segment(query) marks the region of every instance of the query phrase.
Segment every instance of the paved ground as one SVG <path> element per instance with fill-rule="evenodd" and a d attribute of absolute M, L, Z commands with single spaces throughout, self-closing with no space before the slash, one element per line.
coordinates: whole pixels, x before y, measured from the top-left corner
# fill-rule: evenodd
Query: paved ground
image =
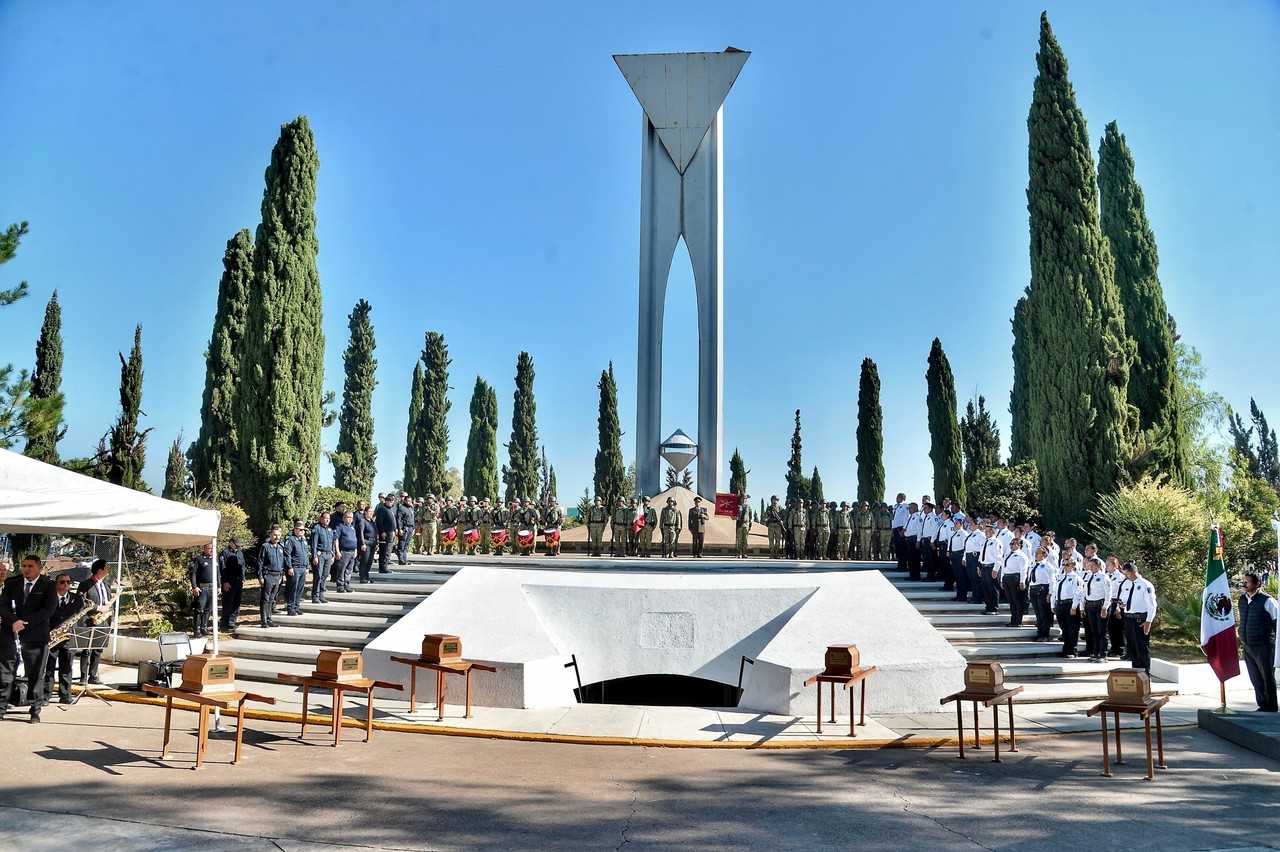
<path fill-rule="evenodd" d="M 231 767 L 228 736 L 215 736 L 204 770 L 191 772 L 195 736 L 182 726 L 170 761 L 158 760 L 163 713 L 155 707 L 91 702 L 64 712 L 51 706 L 39 727 L 12 713 L 1 722 L 0 847 L 47 851 L 82 844 L 98 849 L 300 850 L 334 844 L 393 849 L 623 849 L 695 845 L 708 848 L 1025 849 L 1118 848 L 1171 850 L 1258 847 L 1275 842 L 1280 821 L 1280 765 L 1194 729 L 1173 729 L 1166 738 L 1169 769 L 1146 783 L 1141 763 L 1132 759 L 1111 779 L 1101 779 L 1097 734 L 1030 738 L 1000 766 L 981 760 L 958 761 L 953 750 L 719 751 L 523 743 L 377 732 L 372 743 L 347 742 L 337 751 L 325 745 L 322 730 L 307 744 L 293 738 L 297 726 L 255 721 L 246 735 L 246 761 Z M 178 725 L 194 725 L 194 714 L 177 714 Z"/>

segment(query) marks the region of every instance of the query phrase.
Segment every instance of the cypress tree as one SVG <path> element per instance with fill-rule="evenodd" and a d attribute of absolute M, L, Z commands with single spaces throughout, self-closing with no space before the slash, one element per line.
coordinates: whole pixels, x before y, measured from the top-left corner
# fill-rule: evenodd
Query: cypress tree
<path fill-rule="evenodd" d="M 406 439 L 406 450 L 402 489 L 418 496 L 424 491 L 425 478 L 422 473 L 423 469 L 424 443 L 423 403 L 425 391 L 423 362 L 420 358 L 415 364 L 412 380 Z"/>
<path fill-rule="evenodd" d="M 253 280 L 253 240 L 249 230 L 243 229 L 228 240 L 223 259 L 223 272 L 218 285 L 217 302 L 210 344 L 206 353 L 206 374 L 202 400 L 200 430 L 189 451 L 190 469 L 194 493 L 214 501 L 229 501 L 235 497 L 233 466 L 239 451 L 237 424 L 244 338 L 249 297 Z"/>
<path fill-rule="evenodd" d="M 463 470 L 463 490 L 469 495 L 494 498 L 498 496 L 497 430 L 498 421 L 497 393 L 478 376 L 470 403 L 471 424 Z"/>
<path fill-rule="evenodd" d="M 808 481 L 809 487 L 809 498 L 814 501 L 823 502 L 824 498 L 823 484 L 817 467 L 815 466 L 811 477 Z"/>
<path fill-rule="evenodd" d="M 188 486 L 189 472 L 186 458 L 182 449 L 182 434 L 180 433 L 171 446 L 167 461 L 164 484 L 161 496 L 166 499 L 183 501 L 188 495 Z"/>
<path fill-rule="evenodd" d="M 786 484 L 787 482 L 786 499 L 788 503 L 795 499 L 804 499 L 809 492 L 808 483 L 804 476 L 802 465 L 801 412 L 798 408 L 795 412 L 795 425 L 791 442 L 791 454 L 787 465 Z"/>
<path fill-rule="evenodd" d="M 533 391 L 535 374 L 532 360 L 528 353 L 522 351 L 518 357 L 515 380 L 516 386 L 514 396 L 511 439 L 508 445 L 509 455 L 506 500 L 531 498 L 538 493 L 538 443 L 536 423 L 536 406 Z"/>
<path fill-rule="evenodd" d="M 319 161 L 311 128 L 305 116 L 283 125 L 266 171 L 260 223 L 254 241 L 254 280 L 248 304 L 241 362 L 242 374 L 237 482 L 241 487 L 241 501 L 253 529 L 266 529 L 271 523 L 306 515 L 315 501 L 319 473 L 324 345 L 320 281 L 316 261 L 317 251 L 315 204 Z"/>
<path fill-rule="evenodd" d="M 147 490 L 142 480 L 142 472 L 145 465 L 145 453 L 147 437 L 151 430 L 138 431 L 143 381 L 143 368 L 141 348 L 141 324 L 135 328 L 134 344 L 128 361 L 120 353 L 121 371 L 120 396 L 121 412 L 115 425 L 109 430 L 107 439 L 107 453 L 103 467 L 107 479 L 114 484 L 137 490 Z"/>
<path fill-rule="evenodd" d="M 600 392 L 598 419 L 598 449 L 596 454 L 593 481 L 596 495 L 602 497 L 607 507 L 614 507 L 618 496 L 622 496 L 626 471 L 620 444 L 622 435 L 617 406 L 617 389 L 612 365 L 610 361 L 608 369 L 603 371 L 597 386 Z"/>
<path fill-rule="evenodd" d="M 1113 259 L 1099 225 L 1097 184 L 1086 126 L 1067 76 L 1067 64 L 1046 17 L 1042 15 L 1033 102 L 1029 114 L 1029 182 L 1027 191 L 1030 227 L 1031 280 L 1026 295 L 1027 316 L 1014 327 L 1023 334 L 1014 346 L 1027 354 L 1025 378 L 1014 373 L 1027 395 L 1025 406 L 1014 406 L 1016 438 L 1025 427 L 1027 447 L 1039 470 L 1045 524 L 1060 530 L 1078 530 L 1102 494 L 1112 493 L 1120 479 L 1129 455 L 1127 384 L 1132 344 L 1125 345 L 1123 312 L 1115 286 Z"/>
<path fill-rule="evenodd" d="M 985 398 L 980 395 L 976 409 L 972 400 L 968 402 L 965 416 L 959 422 L 965 462 L 964 478 L 967 495 L 973 495 L 973 484 L 983 471 L 999 466 L 999 453 L 1000 445 L 999 432 L 989 411 L 985 409 Z"/>
<path fill-rule="evenodd" d="M 549 473 L 547 491 L 548 502 L 551 500 L 558 500 L 558 495 L 556 477 L 554 466 L 550 466 Z"/>
<path fill-rule="evenodd" d="M 371 409 L 372 394 L 375 386 L 377 361 L 374 357 L 376 342 L 370 318 L 371 305 L 362 298 L 356 304 L 349 318 L 350 338 L 343 357 L 345 374 L 342 406 L 339 418 L 339 434 L 335 451 L 331 456 L 334 468 L 336 488 L 364 497 L 372 493 L 376 467 L 377 446 L 374 442 L 374 424 Z"/>
<path fill-rule="evenodd" d="M 440 496 L 451 493 L 448 460 L 449 432 L 446 418 L 452 406 L 448 396 L 449 366 L 451 362 L 443 335 L 436 332 L 427 332 L 421 357 L 423 369 L 423 391 L 419 422 L 420 470 L 419 493 L 428 493 Z"/>
<path fill-rule="evenodd" d="M 55 465 L 59 463 L 57 444 L 65 434 L 65 427 L 60 423 L 63 400 L 60 388 L 63 362 L 63 346 L 61 332 L 61 311 L 56 289 L 48 302 L 40 335 L 37 341 L 35 367 L 31 377 L 30 399 L 48 401 L 44 404 L 56 407 L 56 413 L 50 412 L 53 418 L 23 418 L 27 440 L 25 455 Z"/>
<path fill-rule="evenodd" d="M 928 358 L 927 381 L 928 422 L 931 440 L 930 456 L 934 469 L 934 495 L 938 500 L 949 497 L 964 506 L 965 500 L 960 428 L 957 419 L 957 403 L 953 374 L 939 338 L 934 338 Z"/>
<path fill-rule="evenodd" d="M 736 447 L 730 461 L 730 480 L 729 489 L 731 493 L 738 494 L 746 493 L 747 489 L 747 472 L 744 462 L 739 453 Z"/>
<path fill-rule="evenodd" d="M 1098 174 L 1101 205 L 1100 224 L 1115 260 L 1115 280 L 1123 311 L 1126 333 L 1136 348 L 1129 377 L 1128 400 L 1136 416 L 1136 428 L 1146 434 L 1145 444 L 1154 452 L 1149 472 L 1165 474 L 1175 485 L 1186 482 L 1188 451 L 1176 395 L 1177 363 L 1175 340 L 1157 271 L 1158 255 L 1154 236 L 1147 218 L 1143 193 L 1135 178 L 1134 162 L 1124 136 L 1113 120 L 1106 127 L 1099 151 Z"/>
<path fill-rule="evenodd" d="M 1029 312 L 1028 298 L 1024 294 L 1017 302 L 1011 322 L 1013 335 L 1012 357 L 1013 363 L 1013 385 L 1010 393 L 1011 435 L 1010 464 L 1018 464 L 1032 459 L 1030 430 L 1031 426 L 1029 383 L 1031 366 L 1030 335 L 1027 323 Z"/>
<path fill-rule="evenodd" d="M 880 382 L 877 365 L 869 357 L 862 360 L 858 399 L 858 423 L 856 431 L 857 452 L 856 457 L 858 482 L 857 500 L 873 503 L 883 501 L 886 477 L 883 462 L 882 408 L 880 401 Z"/>

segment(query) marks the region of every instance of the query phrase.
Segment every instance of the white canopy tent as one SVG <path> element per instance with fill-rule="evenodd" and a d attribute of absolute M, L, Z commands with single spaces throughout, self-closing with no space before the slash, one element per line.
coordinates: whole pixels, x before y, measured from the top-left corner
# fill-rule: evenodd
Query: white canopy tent
<path fill-rule="evenodd" d="M 0 532 L 96 534 L 119 536 L 116 588 L 120 587 L 123 558 L 123 538 L 127 537 L 144 545 L 162 548 L 185 548 L 212 542 L 215 549 L 221 514 L 101 481 L 32 459 L 11 451 L 0 449 Z M 214 652 L 217 652 L 217 620 L 218 586 L 215 582 L 213 596 Z M 116 595 L 114 624 L 118 625 L 119 599 Z M 118 627 L 113 627 L 113 658 Z"/>

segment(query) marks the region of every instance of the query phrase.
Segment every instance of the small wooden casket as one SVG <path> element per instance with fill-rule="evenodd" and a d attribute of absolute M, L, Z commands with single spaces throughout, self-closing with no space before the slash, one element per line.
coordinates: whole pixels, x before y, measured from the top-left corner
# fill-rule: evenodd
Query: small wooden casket
<path fill-rule="evenodd" d="M 1143 669 L 1126 668 L 1113 670 L 1108 674 L 1107 685 L 1107 698 L 1109 702 L 1138 706 L 1143 706 L 1151 699 L 1150 682 L 1149 677 Z"/>
<path fill-rule="evenodd" d="M 822 674 L 829 675 L 849 675 L 860 668 L 860 654 L 858 648 L 853 644 L 828 646 L 824 656 L 825 670 Z"/>
<path fill-rule="evenodd" d="M 362 654 L 358 651 L 343 649 L 324 649 L 318 655 L 313 677 L 329 680 L 350 680 L 362 677 Z"/>
<path fill-rule="evenodd" d="M 188 656 L 183 663 L 181 689 L 185 691 L 206 694 L 235 691 L 235 671 L 233 659 L 226 656 L 206 654 Z"/>
<path fill-rule="evenodd" d="M 458 660 L 462 657 L 460 637 L 444 634 L 430 634 L 424 636 L 422 644 L 421 659 L 426 662 L 439 663 L 451 660 Z"/>
<path fill-rule="evenodd" d="M 966 692 L 988 695 L 994 695 L 1003 688 L 1003 669 L 1000 663 L 990 661 L 968 662 L 964 676 L 965 688 Z"/>

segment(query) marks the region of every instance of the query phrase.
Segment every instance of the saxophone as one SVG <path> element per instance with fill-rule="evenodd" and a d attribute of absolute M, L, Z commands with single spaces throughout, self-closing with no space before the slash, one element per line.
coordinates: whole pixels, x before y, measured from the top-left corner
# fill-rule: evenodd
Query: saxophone
<path fill-rule="evenodd" d="M 49 646 L 50 650 L 67 641 L 71 638 L 75 626 L 84 619 L 87 614 L 96 609 L 96 604 L 86 597 L 82 608 L 78 613 L 64 621 L 50 631 L 50 641 Z"/>

